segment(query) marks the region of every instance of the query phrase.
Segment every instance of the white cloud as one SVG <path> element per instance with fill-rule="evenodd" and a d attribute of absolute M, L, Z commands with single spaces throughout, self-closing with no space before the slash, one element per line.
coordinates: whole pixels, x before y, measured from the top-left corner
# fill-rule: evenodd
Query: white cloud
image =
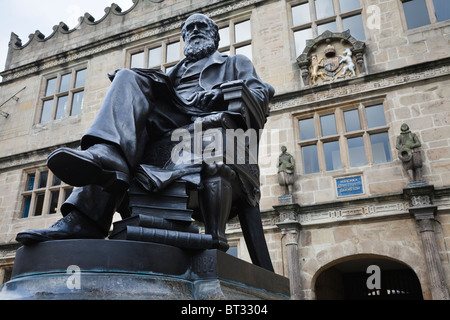
<path fill-rule="evenodd" d="M 0 0 L 1 7 L 0 14 L 0 71 L 4 70 L 8 49 L 11 32 L 17 34 L 24 45 L 28 40 L 28 36 L 38 30 L 46 36 L 50 35 L 53 31 L 53 26 L 57 25 L 61 22 L 65 23 L 71 28 L 77 27 L 78 22 L 78 18 L 84 15 L 87 11 L 97 20 L 104 16 L 104 9 L 114 3 L 118 4 L 124 12 L 132 6 L 132 0 L 66 0 L 62 1 L 58 0 Z"/>

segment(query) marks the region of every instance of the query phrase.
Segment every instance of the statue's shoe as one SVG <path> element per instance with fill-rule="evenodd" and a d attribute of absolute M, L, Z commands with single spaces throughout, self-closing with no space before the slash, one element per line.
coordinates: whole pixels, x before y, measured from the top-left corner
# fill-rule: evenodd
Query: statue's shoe
<path fill-rule="evenodd" d="M 52 240 L 77 239 L 104 239 L 105 235 L 100 228 L 96 226 L 95 222 L 86 217 L 81 213 L 75 210 L 74 210 L 48 228 L 47 229 L 33 230 L 25 230 L 18 233 L 16 239 L 20 244 L 29 245 L 35 243 Z"/>
<path fill-rule="evenodd" d="M 76 150 L 68 148 L 61 148 L 56 150 L 50 154 L 47 160 L 47 165 L 54 174 L 64 182 L 73 186 L 84 186 L 92 184 L 103 186 L 106 190 L 110 190 L 118 188 L 127 189 L 130 183 L 129 168 L 124 158 L 119 152 L 117 147 L 106 144 L 96 144 L 86 150 Z"/>

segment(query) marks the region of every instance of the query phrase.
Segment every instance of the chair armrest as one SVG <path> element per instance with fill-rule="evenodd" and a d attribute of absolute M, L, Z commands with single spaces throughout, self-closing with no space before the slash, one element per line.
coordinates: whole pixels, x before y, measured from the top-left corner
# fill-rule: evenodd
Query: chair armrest
<path fill-rule="evenodd" d="M 232 81 L 222 84 L 221 87 L 224 97 L 224 101 L 228 103 L 228 111 L 241 114 L 243 117 L 247 126 L 246 129 L 251 128 L 258 130 L 263 128 L 266 121 L 266 115 L 257 102 L 248 88 L 242 80 L 235 80 L 237 81 Z"/>

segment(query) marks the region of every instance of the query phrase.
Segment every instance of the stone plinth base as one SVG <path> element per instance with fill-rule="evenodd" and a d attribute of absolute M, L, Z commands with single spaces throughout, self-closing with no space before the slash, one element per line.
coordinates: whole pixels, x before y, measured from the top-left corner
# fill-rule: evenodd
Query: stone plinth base
<path fill-rule="evenodd" d="M 289 280 L 281 276 L 236 258 L 217 250 L 185 250 L 165 245 L 121 240 L 65 240 L 45 242 L 20 248 L 17 252 L 11 281 L 5 283 L 0 292 L 0 299 L 59 300 L 82 299 L 96 299 L 105 300 L 122 299 L 133 300 L 140 299 L 159 300 L 250 299 L 289 299 Z"/>

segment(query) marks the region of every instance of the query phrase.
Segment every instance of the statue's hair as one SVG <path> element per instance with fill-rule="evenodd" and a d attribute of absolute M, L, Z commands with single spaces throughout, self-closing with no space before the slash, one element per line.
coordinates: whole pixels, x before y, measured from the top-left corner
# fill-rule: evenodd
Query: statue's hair
<path fill-rule="evenodd" d="M 219 29 L 217 25 L 213 20 L 206 16 L 202 14 L 195 14 L 191 16 L 191 17 L 195 15 L 202 16 L 206 19 L 206 22 L 211 29 L 213 30 L 214 34 L 214 42 L 216 49 L 218 48 L 220 40 Z M 184 41 L 185 41 L 186 28 L 185 27 L 186 23 L 187 22 L 183 23 L 181 30 L 181 35 Z"/>

